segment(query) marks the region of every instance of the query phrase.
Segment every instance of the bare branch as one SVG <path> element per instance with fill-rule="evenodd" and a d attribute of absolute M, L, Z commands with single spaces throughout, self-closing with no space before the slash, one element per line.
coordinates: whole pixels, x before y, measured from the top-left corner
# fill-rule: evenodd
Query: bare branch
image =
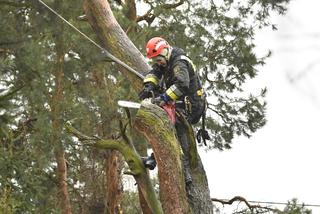
<path fill-rule="evenodd" d="M 218 115 L 218 117 L 219 115 L 221 119 L 226 123 L 228 123 L 228 122 L 222 114 L 214 108 L 210 107 L 215 105 L 209 103 L 208 105 L 208 109 L 212 111 Z"/>
<path fill-rule="evenodd" d="M 144 20 L 150 25 L 153 21 L 155 19 L 155 15 L 153 13 L 152 15 L 153 8 L 152 8 L 148 10 L 144 15 L 140 16 L 137 17 L 136 20 L 137 23 Z"/>
<path fill-rule="evenodd" d="M 149 1 L 144 1 L 150 5 L 150 9 L 143 15 L 136 18 L 136 23 L 140 22 L 141 21 L 146 21 L 149 25 L 153 22 L 156 17 L 152 12 L 156 10 L 155 9 Z M 173 4 L 166 4 L 160 5 L 157 7 L 168 10 L 173 9 L 181 5 L 185 2 L 185 0 L 181 0 L 177 3 Z"/>
<path fill-rule="evenodd" d="M 185 2 L 185 0 L 181 0 L 177 3 L 173 4 L 165 4 L 161 6 L 162 8 L 167 9 L 172 9 L 177 7 L 181 5 Z"/>
<path fill-rule="evenodd" d="M 277 211 L 277 209 L 269 208 L 271 207 L 266 207 L 258 205 L 253 205 L 248 202 L 244 197 L 240 196 L 236 196 L 229 200 L 213 198 L 211 198 L 211 201 L 216 202 L 218 202 L 224 205 L 231 205 L 235 202 L 237 201 L 245 203 L 245 204 L 250 210 L 252 213 L 255 210 L 261 210 L 257 212 L 259 213 L 271 211 Z"/>

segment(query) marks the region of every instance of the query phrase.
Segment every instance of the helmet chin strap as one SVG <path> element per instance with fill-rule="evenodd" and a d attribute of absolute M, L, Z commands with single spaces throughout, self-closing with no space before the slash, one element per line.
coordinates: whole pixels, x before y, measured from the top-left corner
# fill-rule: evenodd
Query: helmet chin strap
<path fill-rule="evenodd" d="M 171 56 L 172 50 L 173 49 L 170 45 L 170 47 L 168 47 L 168 55 L 167 59 L 169 62 L 169 60 Z"/>

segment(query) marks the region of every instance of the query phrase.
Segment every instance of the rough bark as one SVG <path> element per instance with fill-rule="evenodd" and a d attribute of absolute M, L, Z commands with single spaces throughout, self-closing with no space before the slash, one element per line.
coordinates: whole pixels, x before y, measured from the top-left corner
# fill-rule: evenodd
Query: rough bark
<path fill-rule="evenodd" d="M 116 213 L 120 213 L 121 207 L 121 202 L 123 190 L 121 181 L 121 177 L 120 173 L 123 160 L 120 156 L 119 152 L 113 150 L 109 150 L 105 152 L 105 161 L 104 165 L 105 173 L 105 199 L 104 203 L 105 207 L 105 212 L 111 214 Z M 92 79 L 95 83 L 95 84 L 99 89 L 105 91 L 102 95 L 104 100 L 108 103 L 105 104 L 111 107 L 113 98 L 113 93 L 108 88 L 108 81 L 105 72 L 97 65 L 91 69 Z M 99 135 L 103 136 L 107 136 L 110 134 L 109 132 L 112 119 L 113 115 L 107 114 L 103 110 L 100 112 L 102 123 L 98 124 Z"/>
<path fill-rule="evenodd" d="M 131 67 L 138 71 L 144 74 L 150 69 L 143 56 L 130 40 L 128 39 L 126 34 L 116 20 L 112 12 L 108 1 L 104 0 L 84 0 L 84 10 L 90 24 L 98 36 L 100 40 L 104 47 L 120 60 L 124 61 Z M 124 70 L 124 74 L 129 80 L 132 84 L 133 88 L 138 91 L 142 86 L 142 82 L 134 75 L 128 71 Z"/>
<path fill-rule="evenodd" d="M 127 9 L 127 13 L 126 15 L 127 17 L 131 22 L 130 26 L 126 29 L 126 34 L 133 33 L 135 33 L 137 30 L 136 25 L 137 27 L 137 25 L 136 21 L 137 17 L 136 5 L 135 0 L 126 0 L 125 3 Z"/>
<path fill-rule="evenodd" d="M 121 60 L 139 71 L 147 71 L 149 68 L 141 54 L 132 43 L 115 19 L 109 5 L 107 0 L 84 0 L 84 8 L 90 24 L 98 36 L 104 46 L 113 54 Z M 193 212 L 196 213 L 212 213 L 212 203 L 209 204 L 210 198 L 209 190 L 206 175 L 200 159 L 196 150 L 193 153 L 194 162 L 191 170 L 193 175 L 194 185 L 188 188 L 187 194 L 189 198 L 189 203 Z M 164 188 L 161 192 L 161 200 L 165 200 L 166 197 L 164 189 L 167 188 L 169 196 L 171 194 L 171 190 L 168 186 L 173 187 L 178 182 L 177 192 L 183 193 L 181 186 L 184 186 L 184 180 L 181 180 L 182 176 L 178 173 L 177 180 L 168 179 L 174 177 L 167 173 L 167 167 L 173 167 L 176 171 L 175 172 L 181 172 L 181 164 L 177 164 L 177 162 L 171 162 L 173 166 L 166 166 L 164 162 L 162 161 L 161 166 L 161 170 L 159 165 L 160 188 Z M 169 160 L 166 155 L 172 156 L 172 151 L 166 151 L 164 147 L 152 146 L 155 151 L 155 156 L 158 161 L 165 160 Z M 133 87 L 137 92 L 141 86 L 141 81 L 137 79 L 135 75 L 132 75 L 128 72 L 123 72 L 131 82 Z M 153 137 L 152 127 L 147 128 L 146 126 L 153 126 L 154 124 L 150 123 L 149 125 L 145 125 L 145 129 L 144 133 L 146 138 L 152 142 L 152 145 L 156 145 L 157 138 Z M 163 206 L 166 213 L 171 209 L 173 202 L 166 201 Z M 178 150 L 173 160 L 179 159 L 180 150 Z M 160 139 L 166 139 L 167 135 L 165 134 Z M 183 205 L 186 202 L 181 202 L 180 205 L 187 207 Z M 174 133 L 175 129 L 170 131 Z M 175 138 L 176 146 L 178 144 Z M 178 198 L 183 196 L 180 194 Z M 140 72 L 144 75 L 146 73 Z M 172 184 L 167 182 L 173 182 Z"/>
<path fill-rule="evenodd" d="M 70 124 L 66 124 L 66 129 L 71 133 L 77 137 L 85 144 L 88 145 L 103 149 L 111 149 L 119 151 L 122 154 L 130 169 L 130 171 L 125 173 L 132 175 L 136 181 L 147 203 L 153 214 L 162 214 L 164 213 L 162 209 L 160 201 L 158 199 L 153 186 L 146 169 L 143 164 L 139 154 L 135 150 L 132 142 L 128 141 L 128 138 L 124 137 L 125 140 L 119 141 L 121 140 L 112 140 L 114 139 L 105 140 L 95 137 L 90 137 L 85 135 L 77 130 Z"/>
<path fill-rule="evenodd" d="M 189 213 L 191 212 L 188 204 L 187 197 L 183 175 L 183 171 L 181 161 L 181 150 L 175 134 L 175 128 L 168 118 L 164 110 L 157 106 L 147 102 L 143 102 L 142 108 L 137 112 L 135 124 L 137 128 L 147 139 L 152 146 L 157 162 L 160 187 L 160 198 L 165 213 L 173 213 L 177 214 L 182 213 Z"/>
<path fill-rule="evenodd" d="M 121 205 L 122 191 L 122 185 L 120 179 L 120 171 L 121 157 L 119 156 L 119 152 L 118 152 L 114 150 L 109 150 L 105 152 L 107 156 L 105 160 L 106 182 L 106 205 L 108 212 L 106 212 L 111 214 L 116 213 L 120 213 L 121 208 L 120 203 Z"/>
<path fill-rule="evenodd" d="M 143 195 L 143 192 L 140 187 L 138 187 L 138 191 L 140 204 L 140 207 L 143 214 L 153 214 L 151 209 L 149 208 L 148 204 Z"/>
<path fill-rule="evenodd" d="M 197 145 L 192 126 L 187 121 L 185 118 L 180 116 L 180 120 L 183 121 L 184 125 L 188 128 L 185 129 L 188 130 L 188 140 L 190 144 L 190 150 L 189 154 L 190 160 L 191 175 L 193 179 L 192 185 L 187 186 L 187 190 L 188 200 L 192 210 L 194 214 L 209 214 L 213 213 L 213 205 L 210 196 L 210 190 L 209 192 L 207 177 L 200 157 L 197 151 Z"/>
<path fill-rule="evenodd" d="M 145 61 L 144 57 L 127 37 L 125 33 L 114 17 L 109 4 L 108 1 L 98 0 L 85 0 L 83 4 L 85 13 L 88 20 L 90 24 L 96 33 L 102 45 L 115 56 L 121 60 L 126 62 L 130 66 L 139 71 L 143 74 L 150 69 L 149 65 Z M 133 89 L 140 91 L 142 87 L 142 81 L 128 71 L 120 67 L 120 70 L 128 79 L 132 84 Z M 141 207 L 145 213 L 150 212 L 149 208 L 142 202 L 146 201 L 141 197 L 143 194 L 139 194 L 140 198 Z M 141 193 L 140 189 L 139 193 Z"/>
<path fill-rule="evenodd" d="M 192 168 L 191 169 L 191 173 L 193 180 L 193 181 L 192 185 L 187 187 L 188 200 L 194 214 L 212 214 L 213 212 L 213 206 L 212 202 L 210 198 L 210 190 L 209 192 L 207 177 L 200 157 L 197 153 L 198 159 L 197 158 L 198 161 L 196 167 Z"/>
<path fill-rule="evenodd" d="M 125 3 L 126 1 L 126 5 L 128 12 L 127 10 L 127 14 L 126 14 L 128 19 L 132 21 L 135 21 L 137 17 L 136 5 L 135 0 L 126 0 Z"/>
<path fill-rule="evenodd" d="M 54 146 L 54 152 L 57 163 L 57 174 L 59 193 L 59 198 L 61 209 L 63 214 L 72 214 L 72 212 L 68 190 L 67 181 L 67 169 L 64 150 L 62 142 L 60 136 L 62 131 L 63 121 L 61 120 L 63 111 L 62 106 L 63 99 L 64 99 L 63 95 L 64 87 L 63 89 L 64 72 L 63 67 L 64 63 L 63 40 L 61 33 L 57 33 L 57 36 L 55 41 L 57 57 L 56 62 L 56 66 L 54 74 L 55 78 L 55 89 L 54 93 L 52 97 L 51 103 L 52 131 L 52 135 L 51 142 Z M 62 25 L 56 30 L 62 33 Z M 61 2 L 58 1 L 56 3 L 58 7 Z"/>

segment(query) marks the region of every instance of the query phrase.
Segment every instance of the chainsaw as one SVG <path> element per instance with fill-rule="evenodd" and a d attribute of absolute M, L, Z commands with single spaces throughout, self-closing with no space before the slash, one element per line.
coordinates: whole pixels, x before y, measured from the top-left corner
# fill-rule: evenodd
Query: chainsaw
<path fill-rule="evenodd" d="M 176 123 L 176 109 L 175 102 L 169 102 L 171 103 L 167 103 L 164 105 L 160 107 L 163 108 L 167 114 L 169 118 L 173 125 L 174 124 Z M 139 109 L 141 106 L 141 104 L 136 102 L 121 100 L 119 100 L 118 103 L 119 106 L 127 108 L 132 108 Z"/>

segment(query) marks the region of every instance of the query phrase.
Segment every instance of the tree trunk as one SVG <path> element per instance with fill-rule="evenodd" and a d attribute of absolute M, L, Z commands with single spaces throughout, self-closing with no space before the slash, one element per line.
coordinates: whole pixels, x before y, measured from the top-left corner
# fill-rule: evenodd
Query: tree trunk
<path fill-rule="evenodd" d="M 213 212 L 213 206 L 210 195 L 206 173 L 203 167 L 203 165 L 200 157 L 197 153 L 198 158 L 198 162 L 196 166 L 197 167 L 191 168 L 191 173 L 193 180 L 193 185 L 189 186 L 188 186 L 187 190 L 188 198 L 189 203 L 192 209 L 194 214 L 212 214 Z"/>
<path fill-rule="evenodd" d="M 106 140 L 100 139 L 96 137 L 90 137 L 85 135 L 77 130 L 73 127 L 68 122 L 66 125 L 67 132 L 68 131 L 74 135 L 80 140 L 87 145 L 95 146 L 95 147 L 103 149 L 111 149 L 118 150 L 122 154 L 130 169 L 130 171 L 125 173 L 132 175 L 134 177 L 147 204 L 153 214 L 164 214 L 160 203 L 155 193 L 154 188 L 150 179 L 147 171 L 143 164 L 139 154 L 136 151 L 132 143 L 127 136 L 123 136 L 123 141 L 111 139 Z"/>
<path fill-rule="evenodd" d="M 122 184 L 120 178 L 120 162 L 121 164 L 120 156 L 119 152 L 114 150 L 109 150 L 105 152 L 107 156 L 105 160 L 106 182 L 106 205 L 108 212 L 106 212 L 112 214 L 116 213 L 120 213 L 121 208 L 120 203 L 121 205 L 122 191 Z"/>
<path fill-rule="evenodd" d="M 72 214 L 70 200 L 68 191 L 67 180 L 67 169 L 64 150 L 63 145 L 61 140 L 62 124 L 63 126 L 62 115 L 63 110 L 62 107 L 63 99 L 63 95 L 64 87 L 63 89 L 64 72 L 63 68 L 64 64 L 64 55 L 63 40 L 61 32 L 63 31 L 61 24 L 57 29 L 57 34 L 55 41 L 57 57 L 56 61 L 56 65 L 54 74 L 55 80 L 55 89 L 54 93 L 52 97 L 51 103 L 52 131 L 52 135 L 51 142 L 54 146 L 54 152 L 57 163 L 57 173 L 59 198 L 61 209 L 63 214 Z M 57 7 L 62 3 L 59 1 L 55 1 Z"/>
<path fill-rule="evenodd" d="M 182 213 L 190 213 L 190 209 L 188 205 L 186 194 L 181 161 L 181 150 L 175 134 L 175 128 L 168 118 L 164 110 L 156 105 L 143 102 L 143 107 L 137 112 L 135 124 L 137 128 L 147 139 L 152 146 L 155 156 L 157 162 L 160 187 L 160 199 L 165 213 L 173 213 L 177 214 Z"/>
<path fill-rule="evenodd" d="M 209 214 L 213 212 L 212 207 L 206 175 L 199 157 L 196 150 L 193 156 L 198 158 L 191 169 L 193 177 L 193 186 L 186 191 L 185 190 L 183 177 L 181 168 L 180 151 L 176 138 L 172 138 L 173 142 L 168 142 L 168 147 L 175 150 L 171 150 L 164 146 L 159 145 L 160 142 L 156 136 L 156 133 L 160 139 L 166 140 L 176 130 L 169 128 L 170 132 L 163 130 L 160 134 L 159 132 L 153 133 L 153 130 L 157 131 L 152 127 L 160 124 L 149 123 L 150 121 L 142 122 L 143 114 L 139 115 L 137 125 L 138 129 L 141 130 L 152 145 L 155 152 L 155 156 L 159 164 L 159 176 L 161 193 L 160 197 L 165 213 L 188 213 L 189 210 L 184 198 L 187 193 L 192 213 L 198 213 Z M 146 63 L 143 57 L 126 35 L 115 19 L 109 5 L 107 0 L 84 0 L 84 9 L 90 24 L 98 36 L 104 46 L 114 55 L 132 67 L 139 71 L 146 71 L 150 68 Z M 122 72 L 131 82 L 133 87 L 137 92 L 141 87 L 141 82 L 135 75 L 131 75 L 130 72 Z M 174 209 L 178 212 L 169 212 Z M 173 201 L 169 201 L 169 198 L 172 197 Z M 176 177 L 171 176 L 176 174 Z M 171 191 L 174 189 L 176 192 Z"/>
<path fill-rule="evenodd" d="M 126 62 L 130 66 L 135 69 L 139 71 L 146 72 L 150 70 L 150 66 L 146 63 L 144 57 L 134 45 L 127 37 L 126 33 L 122 29 L 114 17 L 109 4 L 108 1 L 98 0 L 85 0 L 83 4 L 85 12 L 89 22 L 97 34 L 100 41 L 106 49 L 119 59 Z M 141 80 L 131 73 L 125 69 L 120 68 L 120 70 L 128 79 L 132 84 L 133 89 L 137 91 L 141 90 L 142 86 Z M 142 197 L 143 197 L 142 191 L 139 189 L 140 202 L 142 210 L 146 213 L 150 213 L 150 210 Z M 138 149 L 139 153 L 141 151 Z"/>
<path fill-rule="evenodd" d="M 88 19 L 88 20 L 104 47 L 120 60 L 126 62 L 127 66 L 128 65 L 136 70 L 141 71 L 142 74 L 146 72 L 150 69 L 143 56 L 130 40 L 128 38 L 126 34 L 118 23 L 114 17 L 109 4 L 107 0 L 84 0 L 84 10 Z M 142 88 L 142 83 L 137 76 L 128 71 L 124 69 L 124 74 L 129 80 L 132 84 L 133 88 L 138 91 Z"/>
<path fill-rule="evenodd" d="M 120 156 L 119 152 L 112 150 L 107 150 L 105 153 L 105 161 L 104 165 L 105 173 L 105 199 L 104 204 L 105 208 L 105 212 L 111 214 L 120 213 L 121 207 L 121 201 L 123 190 L 120 174 L 123 160 Z M 92 68 L 91 72 L 94 78 L 93 79 L 95 83 L 99 90 L 103 90 L 102 97 L 106 101 L 105 105 L 109 106 L 113 105 L 112 101 L 114 100 L 113 94 L 110 90 L 113 84 L 107 81 L 106 77 L 107 75 L 101 66 L 97 65 Z M 103 107 L 101 112 L 100 110 L 101 120 L 103 122 L 98 124 L 98 134 L 106 138 L 110 133 L 112 122 L 114 122 L 112 118 L 114 116 L 105 112 Z M 108 89 L 108 82 L 110 87 Z"/>
<path fill-rule="evenodd" d="M 209 214 L 213 213 L 213 206 L 210 195 L 206 173 L 203 166 L 201 159 L 197 151 L 197 143 L 194 135 L 194 131 L 191 125 L 187 121 L 184 117 L 179 116 L 179 118 L 185 126 L 188 133 L 189 150 L 191 175 L 193 180 L 192 185 L 188 185 L 187 188 L 188 201 L 194 214 Z"/>

